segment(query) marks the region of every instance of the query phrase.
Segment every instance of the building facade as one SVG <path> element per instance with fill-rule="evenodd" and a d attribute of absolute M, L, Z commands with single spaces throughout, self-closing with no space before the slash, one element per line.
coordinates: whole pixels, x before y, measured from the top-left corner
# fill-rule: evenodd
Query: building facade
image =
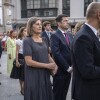
<path fill-rule="evenodd" d="M 3 18 L 3 22 L 4 32 L 8 31 L 12 29 L 12 20 L 14 17 L 14 12 L 13 14 L 15 5 L 13 5 L 12 0 L 2 0 L 2 6 Z"/>
<path fill-rule="evenodd" d="M 1 26 L 3 22 L 2 17 L 2 0 L 0 0 L 0 24 Z"/>
<path fill-rule="evenodd" d="M 3 30 L 3 19 L 2 6 L 2 0 L 0 0 L 0 36 L 2 34 Z"/>
<path fill-rule="evenodd" d="M 69 21 L 70 23 L 74 23 L 80 21 L 85 21 L 85 15 L 86 9 L 89 4 L 90 3 L 94 1 L 100 1 L 100 0 L 7 0 L 5 1 L 9 1 L 9 9 L 11 8 L 10 12 L 11 10 L 10 20 L 12 24 L 12 25 L 17 24 L 26 23 L 29 17 L 35 16 L 40 17 L 44 20 L 51 20 L 49 21 L 53 22 L 56 16 L 63 13 L 63 14 L 67 14 L 69 17 Z"/>

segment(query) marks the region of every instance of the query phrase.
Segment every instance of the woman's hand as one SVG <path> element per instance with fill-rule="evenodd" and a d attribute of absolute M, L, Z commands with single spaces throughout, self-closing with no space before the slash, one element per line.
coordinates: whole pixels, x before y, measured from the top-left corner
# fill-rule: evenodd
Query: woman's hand
<path fill-rule="evenodd" d="M 54 64 L 56 63 L 48 63 L 47 66 L 48 69 L 53 70 L 54 70 L 56 65 Z"/>
<path fill-rule="evenodd" d="M 9 56 L 9 59 L 11 59 L 11 54 L 7 55 Z"/>
<path fill-rule="evenodd" d="M 20 67 L 21 64 L 17 61 L 16 62 L 16 67 Z"/>
<path fill-rule="evenodd" d="M 55 75 L 57 73 L 58 67 L 55 63 L 55 65 L 56 65 L 54 70 L 52 70 L 52 75 Z"/>
<path fill-rule="evenodd" d="M 58 68 L 56 64 L 54 63 L 49 63 L 48 65 L 48 69 L 50 69 L 51 70 L 53 75 L 57 74 L 56 73 Z"/>

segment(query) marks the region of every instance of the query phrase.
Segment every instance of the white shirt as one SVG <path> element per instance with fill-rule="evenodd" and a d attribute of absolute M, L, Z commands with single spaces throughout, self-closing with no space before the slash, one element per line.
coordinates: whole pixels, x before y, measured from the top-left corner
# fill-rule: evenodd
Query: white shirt
<path fill-rule="evenodd" d="M 46 33 L 50 40 L 51 33 L 50 35 L 50 31 L 47 31 L 45 30 Z"/>
<path fill-rule="evenodd" d="M 23 40 L 19 39 L 18 40 L 17 38 L 16 43 L 20 48 L 19 49 L 19 53 L 23 54 Z"/>
<path fill-rule="evenodd" d="M 59 28 L 58 28 L 62 33 L 65 38 L 64 32 L 65 34 L 66 32 L 65 30 L 65 32 Z"/>
<path fill-rule="evenodd" d="M 87 23 L 84 23 L 89 27 L 90 27 L 92 31 L 93 31 L 96 36 L 97 36 L 97 32 L 98 32 L 95 28 Z"/>

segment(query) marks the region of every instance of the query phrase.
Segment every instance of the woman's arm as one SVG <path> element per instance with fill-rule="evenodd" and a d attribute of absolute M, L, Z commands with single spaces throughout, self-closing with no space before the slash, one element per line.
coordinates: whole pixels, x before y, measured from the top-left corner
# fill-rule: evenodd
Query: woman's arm
<path fill-rule="evenodd" d="M 38 68 L 45 68 L 51 70 L 55 69 L 55 63 L 44 63 L 38 62 L 32 59 L 33 49 L 32 44 L 29 38 L 26 38 L 23 42 L 23 52 L 25 59 L 26 64 L 31 67 Z"/>
<path fill-rule="evenodd" d="M 42 63 L 32 60 L 32 57 L 30 56 L 25 56 L 25 61 L 28 66 L 38 68 L 45 68 L 51 70 L 55 69 L 55 63 L 51 62 L 53 63 Z"/>
<path fill-rule="evenodd" d="M 20 67 L 20 65 L 18 59 L 18 55 L 20 47 L 17 43 L 16 45 L 16 67 Z"/>

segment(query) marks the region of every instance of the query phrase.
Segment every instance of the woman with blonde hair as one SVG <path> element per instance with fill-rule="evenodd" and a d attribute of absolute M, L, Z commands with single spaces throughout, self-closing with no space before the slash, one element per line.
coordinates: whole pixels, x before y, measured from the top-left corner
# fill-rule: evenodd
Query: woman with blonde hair
<path fill-rule="evenodd" d="M 40 35 L 42 31 L 42 23 L 40 19 L 36 18 L 32 18 L 34 17 L 30 18 L 27 24 L 27 32 L 28 36 L 25 40 L 24 38 L 24 43 L 23 48 L 26 65 L 25 68 L 25 89 L 24 100 L 53 100 L 53 95 L 52 88 L 50 80 L 50 73 L 53 72 L 51 73 L 55 74 L 57 70 L 57 67 L 55 63 L 51 57 L 48 51 L 49 51 L 48 48 L 49 48 L 46 39 L 42 38 Z"/>
<path fill-rule="evenodd" d="M 80 27 L 81 29 L 84 23 L 83 22 L 79 22 L 77 23 L 76 24 L 74 30 L 74 35 L 76 35 L 76 34 L 80 29 Z"/>

